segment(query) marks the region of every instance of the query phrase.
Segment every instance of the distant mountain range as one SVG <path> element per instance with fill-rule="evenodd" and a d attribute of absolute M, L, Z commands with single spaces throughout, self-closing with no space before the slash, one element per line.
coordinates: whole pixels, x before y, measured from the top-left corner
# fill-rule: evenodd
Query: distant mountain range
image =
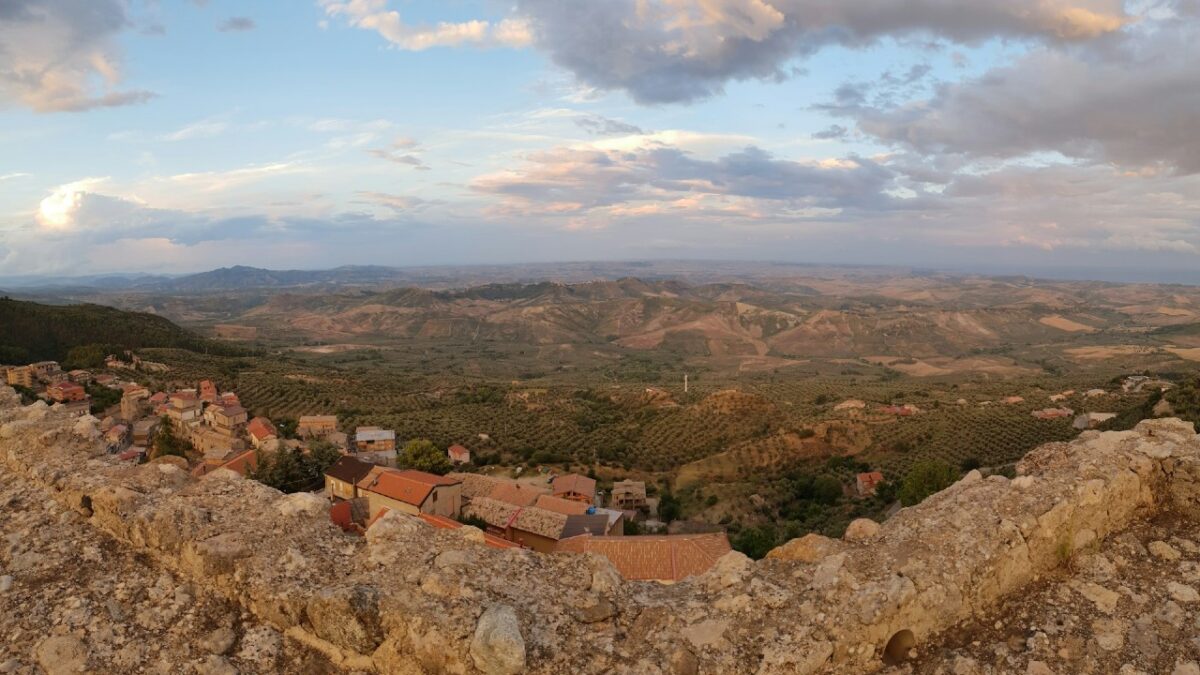
<path fill-rule="evenodd" d="M 25 276 L 0 278 L 0 288 L 17 289 L 27 293 L 42 292 L 76 293 L 89 290 L 184 294 L 263 289 L 415 286 L 438 289 L 465 288 L 496 283 L 535 283 L 545 281 L 573 283 L 634 277 L 650 280 L 678 278 L 694 282 L 743 281 L 827 272 L 841 276 L 851 270 L 881 274 L 913 273 L 907 268 L 870 268 L 808 265 L 787 263 L 760 263 L 705 261 L 633 261 L 629 262 L 589 262 L 518 265 L 436 266 L 421 267 L 345 266 L 322 270 L 274 270 L 245 266 L 233 266 L 195 274 L 178 276 L 156 275 L 103 275 L 76 277 Z"/>

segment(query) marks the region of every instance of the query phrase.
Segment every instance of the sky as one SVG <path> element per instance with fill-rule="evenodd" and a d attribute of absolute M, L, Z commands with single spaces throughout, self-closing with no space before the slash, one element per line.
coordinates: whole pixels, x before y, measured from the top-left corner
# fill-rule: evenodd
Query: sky
<path fill-rule="evenodd" d="M 418 265 L 650 259 L 707 259 L 910 265 L 1003 271 L 1101 270 L 1098 275 L 1174 276 L 1200 267 L 1200 0 L 396 0 L 0 0 L 0 275 L 194 272 L 229 265 L 313 269 L 349 264 Z"/>

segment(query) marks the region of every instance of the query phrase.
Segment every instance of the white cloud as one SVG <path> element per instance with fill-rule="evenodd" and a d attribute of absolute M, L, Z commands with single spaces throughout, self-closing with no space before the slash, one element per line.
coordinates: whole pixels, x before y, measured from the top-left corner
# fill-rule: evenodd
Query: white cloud
<path fill-rule="evenodd" d="M 351 25 L 358 28 L 377 32 L 395 47 L 412 51 L 420 51 L 436 47 L 454 47 L 468 45 L 483 47 L 523 47 L 530 44 L 531 38 L 527 25 L 523 20 L 506 19 L 496 23 L 482 20 L 474 20 L 456 23 L 444 22 L 433 25 L 416 25 L 406 24 L 397 11 L 388 9 L 388 0 L 319 0 L 319 4 L 330 17 L 342 17 Z"/>
<path fill-rule="evenodd" d="M 52 230 L 68 230 L 76 225 L 76 219 L 89 193 L 106 182 L 108 178 L 86 178 L 59 186 L 48 196 L 41 201 L 36 213 L 36 220 L 43 227 Z"/>
<path fill-rule="evenodd" d="M 43 112 L 80 111 L 96 108 L 120 106 L 144 102 L 154 96 L 145 90 L 123 89 L 120 56 L 114 40 L 117 35 L 131 25 L 124 2 L 120 0 L 6 0 L 0 3 L 0 101 L 6 100 Z"/>

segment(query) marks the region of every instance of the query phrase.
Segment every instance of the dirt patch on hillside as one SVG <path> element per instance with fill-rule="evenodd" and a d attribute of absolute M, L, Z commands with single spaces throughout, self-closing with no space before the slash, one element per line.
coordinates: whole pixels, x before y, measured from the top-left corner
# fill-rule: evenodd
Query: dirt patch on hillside
<path fill-rule="evenodd" d="M 985 373 L 1005 377 L 1015 377 L 1037 373 L 1034 369 L 1023 367 L 1010 360 L 990 357 L 951 358 L 946 357 L 923 359 L 917 359 L 889 356 L 870 356 L 864 358 L 869 362 L 887 367 L 913 377 L 934 377 L 965 373 Z"/>
<path fill-rule="evenodd" d="M 1039 319 L 1039 323 L 1060 330 L 1068 332 L 1093 332 L 1097 330 L 1096 328 L 1068 319 L 1059 315 L 1054 315 Z"/>
<path fill-rule="evenodd" d="M 736 390 L 723 390 L 710 395 L 696 405 L 695 411 L 699 413 L 726 415 L 768 411 L 774 408 L 773 404 L 764 397 Z"/>
<path fill-rule="evenodd" d="M 306 346 L 293 347 L 293 351 L 320 354 L 334 354 L 371 348 L 367 346 L 352 344 L 332 344 L 330 345 Z"/>
<path fill-rule="evenodd" d="M 1189 361 L 1200 361 L 1200 348 L 1180 348 L 1168 347 L 1167 351 Z"/>
<path fill-rule="evenodd" d="M 1069 348 L 1063 351 L 1070 358 L 1078 361 L 1097 360 L 1104 360 L 1126 356 L 1147 355 L 1155 352 L 1156 348 L 1136 345 L 1111 345 L 1109 346 L 1096 346 Z"/>

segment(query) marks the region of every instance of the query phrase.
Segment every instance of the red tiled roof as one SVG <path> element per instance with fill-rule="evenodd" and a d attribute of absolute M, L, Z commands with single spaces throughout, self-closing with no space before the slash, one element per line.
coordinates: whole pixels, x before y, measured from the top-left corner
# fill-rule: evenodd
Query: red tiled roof
<path fill-rule="evenodd" d="M 531 506 L 537 501 L 538 497 L 549 494 L 544 490 L 528 485 L 506 480 L 496 483 L 487 496 L 492 499 L 521 507 Z"/>
<path fill-rule="evenodd" d="M 419 507 L 423 504 L 435 487 L 457 484 L 457 481 L 414 470 L 399 471 L 377 467 L 358 483 L 358 488 L 408 504 Z"/>
<path fill-rule="evenodd" d="M 257 469 L 258 465 L 258 454 L 256 450 L 250 450 L 238 455 L 219 467 L 231 470 L 245 477 L 251 471 Z"/>
<path fill-rule="evenodd" d="M 566 515 L 577 515 L 586 514 L 588 510 L 588 505 L 578 501 L 569 500 L 547 495 L 540 495 L 535 504 L 536 507 L 559 513 Z"/>
<path fill-rule="evenodd" d="M 435 486 L 446 486 L 459 484 L 461 481 L 438 475 L 411 469 L 397 471 L 398 473 L 411 480 Z"/>
<path fill-rule="evenodd" d="M 732 549 L 724 532 L 711 534 L 648 536 L 605 536 L 583 535 L 560 541 L 555 551 L 573 553 L 594 552 L 607 557 L 625 578 L 635 580 L 653 580 L 674 582 L 692 576 L 702 574 L 711 568 L 717 560 Z"/>
<path fill-rule="evenodd" d="M 884 480 L 881 472 L 876 471 L 872 472 L 861 473 L 857 475 L 857 481 L 865 487 L 872 488 Z"/>
<path fill-rule="evenodd" d="M 247 426 L 247 433 L 260 441 L 264 440 L 272 436 L 278 436 L 277 430 L 270 421 L 270 420 L 264 417 L 256 417 L 249 422 Z"/>
<path fill-rule="evenodd" d="M 555 495 L 570 493 L 576 493 L 584 495 L 590 498 L 594 498 L 596 486 L 596 481 L 586 476 L 578 474 L 568 474 L 554 479 L 553 484 L 553 491 Z"/>
<path fill-rule="evenodd" d="M 456 445 L 449 446 L 448 451 L 448 455 L 452 460 L 464 462 L 469 461 L 470 455 L 470 451 L 462 445 Z"/>

